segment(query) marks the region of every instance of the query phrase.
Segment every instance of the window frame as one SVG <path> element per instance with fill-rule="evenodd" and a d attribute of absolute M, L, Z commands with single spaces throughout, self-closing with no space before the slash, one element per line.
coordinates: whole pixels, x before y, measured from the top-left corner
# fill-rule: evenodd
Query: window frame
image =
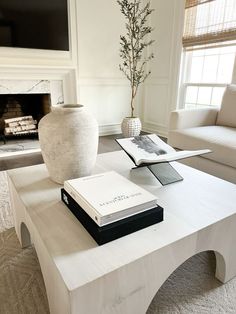
<path fill-rule="evenodd" d="M 187 88 L 190 87 L 213 87 L 211 88 L 218 87 L 223 87 L 225 88 L 228 84 L 232 84 L 235 83 L 236 85 L 236 51 L 235 54 L 232 73 L 231 82 L 223 83 L 217 83 L 213 82 L 207 83 L 194 82 L 194 83 L 189 82 L 191 68 L 192 62 L 192 51 L 187 51 L 183 49 L 182 53 L 181 68 L 181 72 L 179 88 L 178 106 L 176 107 L 179 109 L 187 109 L 186 106 L 186 100 Z M 210 105 L 207 107 L 218 107 L 215 105 Z M 199 109 L 203 106 L 199 105 Z M 202 50 L 206 49 L 207 48 L 203 48 Z"/>

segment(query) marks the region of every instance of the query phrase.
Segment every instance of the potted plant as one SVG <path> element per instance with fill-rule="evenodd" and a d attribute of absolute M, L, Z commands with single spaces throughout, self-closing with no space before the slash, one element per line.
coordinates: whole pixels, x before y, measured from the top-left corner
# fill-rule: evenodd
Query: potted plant
<path fill-rule="evenodd" d="M 125 117 L 121 125 L 122 132 L 125 137 L 139 136 L 141 129 L 141 123 L 139 118 L 134 116 L 135 102 L 135 98 L 140 84 L 144 82 L 150 74 L 151 70 L 146 70 L 146 66 L 149 61 L 154 58 L 154 53 L 147 54 L 146 48 L 151 45 L 154 41 L 149 38 L 150 33 L 152 32 L 153 28 L 147 25 L 148 16 L 154 11 L 150 7 L 150 1 L 145 6 L 141 7 L 141 0 L 117 0 L 120 7 L 121 12 L 124 16 L 126 20 L 125 26 L 127 31 L 126 35 L 120 35 L 120 58 L 123 60 L 119 67 L 129 81 L 131 89 L 131 100 L 130 98 L 131 113 L 130 117 Z"/>

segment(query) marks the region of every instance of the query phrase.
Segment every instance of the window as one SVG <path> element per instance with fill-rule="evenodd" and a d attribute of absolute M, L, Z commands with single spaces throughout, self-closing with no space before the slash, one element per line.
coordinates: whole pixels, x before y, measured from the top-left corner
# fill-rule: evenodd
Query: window
<path fill-rule="evenodd" d="M 236 45 L 231 46 L 221 47 L 189 51 L 190 52 L 185 52 L 185 58 L 186 68 L 183 87 L 184 99 L 184 108 L 193 108 L 201 106 L 220 106 L 224 90 L 227 84 L 231 83 L 235 59 Z"/>
<path fill-rule="evenodd" d="M 236 42 L 236 0 L 186 0 L 185 26 L 183 39 L 184 53 L 184 68 L 182 80 L 182 85 L 180 103 L 180 107 L 193 108 L 207 106 L 220 106 L 223 93 L 226 85 L 232 82 L 232 77 L 235 65 Z"/>

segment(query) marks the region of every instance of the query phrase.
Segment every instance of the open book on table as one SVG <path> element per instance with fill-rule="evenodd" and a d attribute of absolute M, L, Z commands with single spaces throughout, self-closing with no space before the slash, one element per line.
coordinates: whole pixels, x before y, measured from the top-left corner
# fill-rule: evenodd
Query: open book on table
<path fill-rule="evenodd" d="M 150 134 L 146 135 L 143 135 L 135 137 L 118 139 L 116 140 L 122 148 L 129 156 L 132 159 L 136 166 L 143 166 L 157 163 L 168 162 L 182 159 L 194 156 L 205 154 L 211 152 L 209 149 L 196 150 L 192 151 L 189 150 L 177 151 L 169 145 L 163 141 L 155 134 Z"/>

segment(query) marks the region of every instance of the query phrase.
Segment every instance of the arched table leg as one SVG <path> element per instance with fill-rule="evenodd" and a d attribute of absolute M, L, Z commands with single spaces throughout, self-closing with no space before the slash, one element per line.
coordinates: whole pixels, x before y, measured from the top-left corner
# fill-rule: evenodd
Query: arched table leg
<path fill-rule="evenodd" d="M 236 276 L 236 257 L 234 252 L 231 253 L 233 254 L 229 254 L 224 256 L 217 252 L 215 252 L 216 260 L 216 268 L 215 277 L 220 281 L 223 283 L 225 283 L 228 281 L 232 279 Z"/>

